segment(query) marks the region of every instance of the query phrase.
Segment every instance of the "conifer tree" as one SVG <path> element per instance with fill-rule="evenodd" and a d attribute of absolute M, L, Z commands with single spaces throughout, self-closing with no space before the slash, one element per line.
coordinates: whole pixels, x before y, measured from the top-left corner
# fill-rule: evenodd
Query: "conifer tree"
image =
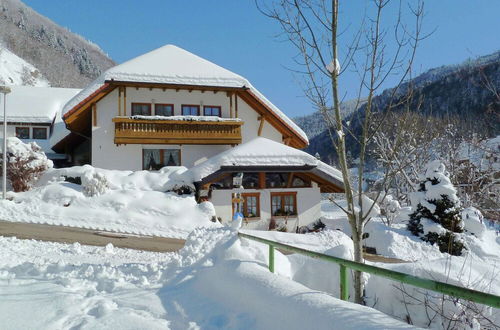
<path fill-rule="evenodd" d="M 454 255 L 461 255 L 464 245 L 457 234 L 463 232 L 463 223 L 460 214 L 461 209 L 460 204 L 456 191 L 451 182 L 443 164 L 439 161 L 432 161 L 426 165 L 425 173 L 420 178 L 418 191 L 410 196 L 412 206 L 415 210 L 410 216 L 408 228 L 413 234 L 418 236 L 423 240 L 438 245 L 441 252 L 445 252 Z"/>

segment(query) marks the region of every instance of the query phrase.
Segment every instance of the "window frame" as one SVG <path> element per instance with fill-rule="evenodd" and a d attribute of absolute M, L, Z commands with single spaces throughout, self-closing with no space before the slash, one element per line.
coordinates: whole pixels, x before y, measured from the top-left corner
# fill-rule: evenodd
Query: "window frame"
<path fill-rule="evenodd" d="M 210 105 L 207 105 L 203 106 L 203 115 L 205 116 L 222 117 L 222 111 L 221 106 Z M 208 115 L 206 114 L 207 108 L 216 109 L 218 110 L 218 115 Z"/>
<path fill-rule="evenodd" d="M 147 148 L 143 148 L 142 151 L 142 170 L 149 171 L 148 169 L 145 169 L 144 164 L 144 151 L 147 150 L 158 150 L 160 151 L 160 155 L 161 167 L 163 167 L 168 166 L 163 163 L 164 159 L 164 154 L 166 150 L 175 150 L 179 152 L 179 165 L 176 166 L 182 166 L 182 151 L 180 148 L 164 149 Z"/>
<path fill-rule="evenodd" d="M 260 218 L 260 193 L 258 192 L 252 192 L 250 193 L 242 193 L 241 196 L 243 200 L 243 214 L 245 219 L 252 220 L 259 220 Z M 256 199 L 256 208 L 257 214 L 253 217 L 248 217 L 246 213 L 248 212 L 247 205 L 248 207 L 248 202 L 247 198 L 250 197 L 255 197 Z"/>
<path fill-rule="evenodd" d="M 200 105 L 190 104 L 182 104 L 181 107 L 181 115 L 184 116 L 200 116 Z M 196 115 L 188 114 L 190 115 L 185 115 L 184 112 L 184 107 L 194 107 L 197 109 L 197 113 Z"/>
<path fill-rule="evenodd" d="M 291 192 L 271 192 L 270 195 L 270 204 L 271 218 L 294 218 L 298 217 L 299 211 L 298 213 L 297 200 L 297 194 L 296 190 Z M 273 202 L 273 197 L 280 197 L 281 201 L 281 209 L 284 213 L 285 197 L 286 196 L 292 196 L 293 198 L 293 205 L 295 213 L 296 214 L 284 215 L 274 215 Z"/>
<path fill-rule="evenodd" d="M 19 126 L 15 128 L 15 136 L 20 139 L 30 139 L 31 137 L 31 131 L 29 126 Z M 29 137 L 25 138 L 20 137 L 18 131 L 21 130 L 27 130 L 28 134 L 26 135 Z"/>
<path fill-rule="evenodd" d="M 47 127 L 33 127 L 32 130 L 32 139 L 45 140 L 49 139 L 48 138 L 48 136 Z M 43 130 L 44 132 L 44 138 L 39 138 L 35 137 L 35 130 L 39 130 L 37 131 Z"/>
<path fill-rule="evenodd" d="M 152 104 L 150 103 L 136 102 L 132 102 L 131 105 L 131 116 L 151 116 L 152 114 Z M 134 109 L 134 105 L 147 105 L 149 108 L 149 114 L 147 115 L 143 115 L 142 113 L 141 115 L 133 114 Z"/>
<path fill-rule="evenodd" d="M 174 104 L 162 103 L 155 103 L 154 106 L 154 113 L 156 116 L 163 116 L 167 117 L 176 115 L 175 114 L 175 111 Z M 172 108 L 171 111 L 171 115 L 166 116 L 164 115 L 159 115 L 157 114 L 157 110 L 156 107 L 159 106 L 170 106 Z"/>

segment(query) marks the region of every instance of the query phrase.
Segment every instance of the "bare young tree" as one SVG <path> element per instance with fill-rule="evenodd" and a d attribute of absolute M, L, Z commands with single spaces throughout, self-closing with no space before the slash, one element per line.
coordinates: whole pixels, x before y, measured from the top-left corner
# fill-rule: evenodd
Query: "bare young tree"
<path fill-rule="evenodd" d="M 375 0 L 371 1 L 359 28 L 350 42 L 340 43 L 341 31 L 351 24 L 342 18 L 339 11 L 339 0 L 277 0 L 271 5 L 260 3 L 256 0 L 257 6 L 263 14 L 279 23 L 284 36 L 296 49 L 298 53 L 294 60 L 299 68 L 295 71 L 303 75 L 303 88 L 306 96 L 317 110 L 322 113 L 332 145 L 337 154 L 339 167 L 343 178 L 347 207 L 342 208 L 346 214 L 350 224 L 354 246 L 354 260 L 363 263 L 362 241 L 364 226 L 371 217 L 376 204 L 362 193 L 367 151 L 375 132 L 381 129 L 383 122 L 376 126 L 371 125 L 375 113 L 388 113 L 403 102 L 408 91 L 399 88 L 411 75 L 411 68 L 418 44 L 422 39 L 421 30 L 423 15 L 423 1 L 405 3 L 401 0 Z M 360 133 L 351 132 L 342 115 L 340 105 L 342 100 L 339 87 L 339 78 L 347 70 L 356 71 L 359 77 L 359 87 L 357 91 L 357 109 L 363 102 L 362 111 L 356 119 L 361 129 Z M 359 151 L 358 173 L 356 182 L 350 177 L 347 156 L 346 134 L 352 136 Z M 389 101 L 382 110 L 374 101 L 374 97 L 394 75 L 399 75 L 394 87 L 388 95 Z M 361 272 L 355 271 L 354 276 L 354 302 L 363 303 L 363 285 Z M 396 15 L 384 16 L 389 7 L 395 8 Z M 409 15 L 413 24 L 411 28 L 405 22 Z M 390 24 L 381 24 L 389 20 Z"/>

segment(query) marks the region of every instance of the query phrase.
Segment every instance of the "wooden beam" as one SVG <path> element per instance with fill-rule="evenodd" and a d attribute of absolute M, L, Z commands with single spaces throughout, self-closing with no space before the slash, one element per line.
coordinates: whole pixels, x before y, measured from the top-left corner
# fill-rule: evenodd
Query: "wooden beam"
<path fill-rule="evenodd" d="M 265 122 L 265 118 L 264 116 L 260 116 L 259 119 L 260 120 L 260 124 L 258 130 L 258 136 L 261 136 L 263 128 Z"/>
<path fill-rule="evenodd" d="M 235 93 L 235 118 L 239 118 L 238 115 L 238 94 Z"/>
<path fill-rule="evenodd" d="M 266 173 L 264 172 L 259 172 L 259 188 L 261 189 L 265 189 L 266 187 Z"/>
<path fill-rule="evenodd" d="M 226 87 L 220 86 L 198 85 L 176 84 L 155 83 L 143 82 L 117 81 L 119 80 L 107 80 L 104 82 L 111 84 L 115 86 L 124 86 L 140 88 L 150 88 L 148 87 L 157 88 L 175 89 L 194 90 L 217 91 L 225 91 L 229 92 L 240 91 L 244 91 L 248 89 L 245 87 Z"/>
<path fill-rule="evenodd" d="M 287 184 L 287 188 L 291 188 L 294 175 L 293 171 L 292 173 L 289 173 L 288 181 Z"/>
<path fill-rule="evenodd" d="M 96 103 L 93 103 L 92 105 L 93 121 L 93 126 L 97 126 L 97 122 Z"/>
<path fill-rule="evenodd" d="M 121 101 L 122 93 L 122 87 L 120 86 L 118 90 L 118 116 L 121 116 L 122 114 L 121 107 L 122 109 L 122 99 Z"/>
<path fill-rule="evenodd" d="M 124 116 L 127 116 L 127 98 L 126 94 L 127 88 L 126 86 L 122 88 L 124 89 L 123 93 L 124 99 L 124 103 L 123 110 Z"/>
<path fill-rule="evenodd" d="M 228 94 L 230 102 L 230 118 L 233 118 L 233 96 L 232 96 L 233 94 L 228 92 Z"/>

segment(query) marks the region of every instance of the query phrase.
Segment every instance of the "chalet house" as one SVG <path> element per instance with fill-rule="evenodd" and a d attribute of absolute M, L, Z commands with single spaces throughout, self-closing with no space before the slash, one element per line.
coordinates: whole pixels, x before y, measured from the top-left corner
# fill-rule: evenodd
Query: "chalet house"
<path fill-rule="evenodd" d="M 81 90 L 79 89 L 42 87 L 20 86 L 11 86 L 11 91 L 8 95 L 6 104 L 7 122 L 7 136 L 15 136 L 25 142 L 36 142 L 44 151 L 49 159 L 53 160 L 57 164 L 63 164 L 66 160 L 66 155 L 63 153 L 57 153 L 52 150 L 52 146 L 62 137 L 67 134 L 61 116 L 61 111 L 63 106 Z M 3 121 L 3 110 L 0 114 L 0 120 Z"/>
<path fill-rule="evenodd" d="M 230 221 L 236 211 L 243 213 L 250 227 L 267 228 L 278 220 L 285 223 L 289 230 L 309 223 L 319 218 L 320 192 L 343 192 L 341 177 L 338 171 L 300 150 L 308 145 L 308 138 L 299 127 L 267 99 L 244 78 L 176 46 L 167 45 L 108 70 L 69 101 L 63 108 L 63 119 L 70 133 L 55 146 L 58 151 L 73 151 L 72 160 L 89 159 L 94 167 L 123 170 L 157 170 L 165 166 L 185 166 L 198 189 L 199 197 L 211 200 L 223 221 Z"/>

